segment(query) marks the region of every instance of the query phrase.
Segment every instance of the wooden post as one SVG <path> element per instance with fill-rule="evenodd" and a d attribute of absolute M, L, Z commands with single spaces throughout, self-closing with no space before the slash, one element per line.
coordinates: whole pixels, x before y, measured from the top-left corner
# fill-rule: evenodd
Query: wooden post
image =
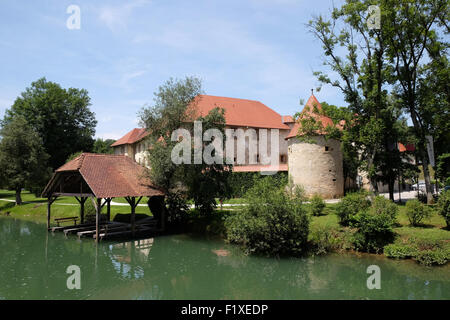
<path fill-rule="evenodd" d="M 48 196 L 47 211 L 47 228 L 49 231 L 50 227 L 51 211 L 51 205 L 57 198 L 57 196 L 50 196 L 49 198 Z"/>
<path fill-rule="evenodd" d="M 80 224 L 83 224 L 84 222 L 84 215 L 85 211 L 84 210 L 84 205 L 87 199 L 87 197 L 79 197 L 81 198 L 76 197 L 75 198 L 80 204 Z"/>
<path fill-rule="evenodd" d="M 102 198 L 97 198 L 96 209 L 96 242 L 99 242 L 99 232 L 100 216 L 102 205 L 101 207 L 101 202 Z"/>
<path fill-rule="evenodd" d="M 49 231 L 50 226 L 51 212 L 51 198 L 48 198 L 47 207 L 47 228 Z"/>
<path fill-rule="evenodd" d="M 130 205 L 131 209 L 131 215 L 130 220 L 132 236 L 136 235 L 135 234 L 135 209 L 143 197 L 141 196 L 136 202 L 136 197 L 125 197 L 125 198 Z"/>
<path fill-rule="evenodd" d="M 110 212 L 111 214 L 110 209 L 110 205 L 112 198 L 110 198 L 106 200 L 107 202 L 107 220 L 109 223 L 110 219 Z"/>
<path fill-rule="evenodd" d="M 135 203 L 136 199 L 135 197 L 131 197 L 130 199 L 131 213 L 130 224 L 131 222 L 131 229 L 132 235 L 134 238 L 135 232 L 135 207 L 136 209 Z"/>

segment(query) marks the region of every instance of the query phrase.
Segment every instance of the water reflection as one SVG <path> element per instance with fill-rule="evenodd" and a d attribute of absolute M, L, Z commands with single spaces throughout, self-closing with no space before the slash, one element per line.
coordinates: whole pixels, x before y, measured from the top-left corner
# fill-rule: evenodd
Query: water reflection
<path fill-rule="evenodd" d="M 0 299 L 192 299 L 450 299 L 450 266 L 427 268 L 410 261 L 396 261 L 368 255 L 330 255 L 322 257 L 297 259 L 274 259 L 245 256 L 238 247 L 227 245 L 217 240 L 192 237 L 187 235 L 168 236 L 125 242 L 103 242 L 97 245 L 91 240 L 78 240 L 74 237 L 65 238 L 62 234 L 48 234 L 43 225 L 6 218 L 0 218 Z M 366 267 L 372 264 L 380 265 L 382 275 L 382 290 L 368 290 L 366 286 Z M 81 290 L 70 290 L 66 288 L 66 268 L 73 264 L 81 266 Z"/>

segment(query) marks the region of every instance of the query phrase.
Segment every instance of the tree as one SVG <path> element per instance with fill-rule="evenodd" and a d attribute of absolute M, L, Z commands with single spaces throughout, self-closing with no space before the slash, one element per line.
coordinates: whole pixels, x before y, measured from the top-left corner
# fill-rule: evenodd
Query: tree
<path fill-rule="evenodd" d="M 400 162 L 399 157 L 393 157 L 392 148 L 398 141 L 397 126 L 392 125 L 399 120 L 399 116 L 390 100 L 387 89 L 391 81 L 390 76 L 390 67 L 386 62 L 386 57 L 385 35 L 382 29 L 378 30 L 369 28 L 366 18 L 366 12 L 371 1 L 361 1 L 349 0 L 340 8 L 335 8 L 328 20 L 321 16 L 313 18 L 308 25 L 309 29 L 322 44 L 325 56 L 323 64 L 330 68 L 333 73 L 318 71 L 314 72 L 320 82 L 340 89 L 348 106 L 349 113 L 346 119 L 342 136 L 344 156 L 357 157 L 359 161 L 348 161 L 348 173 L 354 174 L 358 167 L 367 173 L 373 191 L 378 192 L 378 182 L 385 179 L 386 170 L 393 161 Z M 396 175 L 392 169 L 389 173 L 389 182 Z M 391 199 L 393 197 L 393 183 L 389 183 Z"/>
<path fill-rule="evenodd" d="M 64 164 L 69 155 L 82 150 L 92 150 L 94 141 L 95 127 L 97 123 L 94 113 L 89 110 L 90 98 L 86 90 L 73 88 L 65 89 L 58 84 L 48 81 L 44 77 L 31 84 L 15 101 L 11 108 L 6 111 L 3 123 L 8 124 L 17 116 L 23 117 L 35 131 L 39 134 L 46 152 L 50 157 L 48 161 L 51 168 L 55 169 Z"/>
<path fill-rule="evenodd" d="M 112 154 L 114 153 L 114 149 L 110 146 L 116 141 L 111 139 L 106 139 L 104 140 L 100 138 L 99 138 L 95 140 L 92 151 L 95 153 L 106 154 Z"/>
<path fill-rule="evenodd" d="M 210 212 L 216 204 L 215 198 L 227 193 L 227 185 L 228 175 L 231 171 L 230 167 L 222 164 L 207 164 L 203 161 L 199 164 L 189 164 L 185 163 L 177 164 L 172 161 L 172 150 L 180 141 L 172 141 L 172 133 L 178 129 L 186 129 L 194 138 L 194 128 L 193 121 L 198 120 L 202 122 L 203 131 L 214 127 L 223 134 L 225 125 L 223 110 L 215 109 L 204 117 L 197 117 L 194 98 L 202 93 L 200 79 L 189 77 L 182 80 L 171 79 L 162 85 L 155 94 L 155 105 L 142 109 L 140 113 L 141 125 L 149 129 L 149 134 L 146 138 L 150 146 L 150 151 L 147 156 L 150 167 L 150 179 L 169 194 L 184 190 L 185 196 L 193 199 L 197 208 L 203 212 Z M 193 159 L 194 148 L 190 148 L 189 158 Z M 202 148 L 207 145 L 202 140 Z"/>
<path fill-rule="evenodd" d="M 435 63 L 442 66 L 444 60 L 440 58 L 445 56 L 447 45 L 445 41 L 439 39 L 439 29 L 442 25 L 446 25 L 446 18 L 448 18 L 449 4 L 448 0 L 436 0 L 432 1 L 418 0 L 387 0 L 383 2 L 388 10 L 384 11 L 383 19 L 385 20 L 382 28 L 387 36 L 385 38 L 388 58 L 391 65 L 398 94 L 403 101 L 404 108 L 408 113 L 413 123 L 417 142 L 416 146 L 419 158 L 422 164 L 423 168 L 428 204 L 433 201 L 429 168 L 429 161 L 426 148 L 426 136 L 432 133 L 428 128 L 426 119 L 431 107 L 433 107 L 433 103 L 425 103 L 426 99 L 421 99 L 435 94 L 432 87 L 426 86 L 431 82 L 433 77 L 439 78 L 438 82 L 447 86 L 447 90 L 438 90 L 447 95 L 445 99 L 448 113 L 448 64 L 444 65 L 446 74 L 436 74 L 436 68 L 424 84 L 423 79 L 426 75 L 425 69 L 421 72 L 427 62 L 431 60 L 431 64 Z M 443 83 L 441 79 L 446 79 L 447 83 Z M 421 91 L 421 85 L 427 89 Z M 437 100 L 444 101 L 438 97 Z"/>
<path fill-rule="evenodd" d="M 16 195 L 16 205 L 22 205 L 21 190 L 26 187 L 42 186 L 51 174 L 51 169 L 47 167 L 47 161 L 49 157 L 43 148 L 42 141 L 39 135 L 28 123 L 23 117 L 15 117 L 10 121 L 1 127 L 0 134 L 2 138 L 0 142 L 0 174 L 2 182 L 7 188 L 15 191 Z"/>

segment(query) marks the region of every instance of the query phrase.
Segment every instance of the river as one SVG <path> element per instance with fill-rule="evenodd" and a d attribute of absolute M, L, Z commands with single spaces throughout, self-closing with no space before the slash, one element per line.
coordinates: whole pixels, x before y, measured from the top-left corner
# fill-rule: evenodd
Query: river
<path fill-rule="evenodd" d="M 91 239 L 79 240 L 74 236 L 65 237 L 62 233 L 47 233 L 43 224 L 6 217 L 0 217 L 0 299 L 450 299 L 450 266 L 436 267 L 424 267 L 412 261 L 398 261 L 375 255 L 337 254 L 305 258 L 287 258 L 281 259 L 246 256 L 237 246 L 229 245 L 218 239 L 210 239 L 188 235 L 162 236 L 145 240 L 122 242 L 104 242 L 97 244 Z M 367 267 L 371 265 L 379 266 L 381 273 L 381 289 L 368 289 L 366 283 L 368 276 Z M 67 280 L 71 275 L 66 272 L 70 265 L 79 266 L 81 289 L 68 289 Z"/>

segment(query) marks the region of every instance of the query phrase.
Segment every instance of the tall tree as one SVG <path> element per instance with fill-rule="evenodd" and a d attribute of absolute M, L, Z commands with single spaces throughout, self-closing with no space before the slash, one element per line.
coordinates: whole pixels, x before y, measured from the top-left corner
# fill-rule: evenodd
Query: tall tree
<path fill-rule="evenodd" d="M 51 171 L 47 166 L 48 156 L 45 151 L 42 144 L 42 140 L 39 135 L 27 122 L 23 117 L 15 117 L 0 129 L 1 138 L 0 145 L 0 175 L 2 182 L 7 188 L 15 191 L 16 195 L 16 205 L 22 205 L 21 190 L 26 187 L 42 186 L 50 175 Z"/>
<path fill-rule="evenodd" d="M 23 117 L 40 136 L 45 150 L 50 156 L 49 160 L 49 165 L 53 170 L 64 164 L 69 155 L 81 150 L 92 150 L 96 125 L 95 114 L 89 109 L 90 103 L 90 98 L 86 90 L 73 88 L 65 89 L 58 84 L 48 81 L 44 77 L 31 84 L 15 101 L 11 108 L 6 111 L 3 123 L 7 124 L 12 121 L 17 116 Z"/>
<path fill-rule="evenodd" d="M 140 112 L 141 125 L 146 127 L 150 133 L 147 138 L 150 146 L 148 157 L 150 168 L 150 177 L 153 182 L 164 189 L 168 193 L 173 193 L 180 190 L 184 191 L 186 196 L 194 200 L 196 206 L 201 212 L 208 213 L 216 206 L 215 198 L 227 193 L 227 181 L 231 168 L 225 164 L 215 163 L 209 164 L 204 161 L 195 165 L 193 160 L 196 150 L 194 146 L 194 120 L 202 121 L 202 132 L 213 128 L 220 131 L 224 137 L 225 121 L 223 110 L 216 108 L 204 117 L 197 117 L 194 98 L 202 93 L 200 80 L 191 76 L 181 80 L 170 80 L 163 84 L 155 94 L 155 104 L 149 108 L 145 108 Z M 175 164 L 172 158 L 172 151 L 179 141 L 172 141 L 172 133 L 179 129 L 185 129 L 190 133 L 191 143 L 187 156 L 190 160 L 190 163 Z M 202 140 L 202 149 L 208 145 Z M 203 132 L 199 133 L 203 136 Z"/>
<path fill-rule="evenodd" d="M 420 71 L 430 60 L 444 62 L 438 57 L 444 57 L 446 48 L 445 39 L 440 39 L 439 35 L 441 26 L 447 26 L 447 30 L 442 31 L 448 33 L 448 20 L 449 2 L 445 0 L 385 0 L 381 2 L 390 10 L 384 10 L 382 30 L 386 34 L 385 41 L 388 55 L 392 68 L 399 96 L 403 100 L 404 108 L 408 113 L 413 123 L 417 142 L 417 149 L 419 158 L 422 163 L 428 203 L 433 201 L 429 168 L 429 161 L 426 144 L 426 136 L 431 134 L 426 122 L 427 114 L 431 105 L 425 99 L 421 99 L 421 95 L 428 97 L 433 88 L 429 87 L 420 93 L 421 81 L 427 74 Z M 446 67 L 448 73 L 448 63 Z"/>
<path fill-rule="evenodd" d="M 322 45 L 324 53 L 324 64 L 330 68 L 333 73 L 318 71 L 314 73 L 322 84 L 331 85 L 341 90 L 353 117 L 345 125 L 345 135 L 348 142 L 347 147 L 349 154 L 355 154 L 355 148 L 361 159 L 361 168 L 367 173 L 373 190 L 377 193 L 379 176 L 391 150 L 390 146 L 398 142 L 392 140 L 396 138 L 392 124 L 398 120 L 398 115 L 389 105 L 387 88 L 392 80 L 389 76 L 391 67 L 385 62 L 386 49 L 385 40 L 386 36 L 382 29 L 371 28 L 367 23 L 367 10 L 372 1 L 368 0 L 348 0 L 339 8 L 334 8 L 330 18 L 319 16 L 310 21 L 308 25 L 309 29 Z"/>

